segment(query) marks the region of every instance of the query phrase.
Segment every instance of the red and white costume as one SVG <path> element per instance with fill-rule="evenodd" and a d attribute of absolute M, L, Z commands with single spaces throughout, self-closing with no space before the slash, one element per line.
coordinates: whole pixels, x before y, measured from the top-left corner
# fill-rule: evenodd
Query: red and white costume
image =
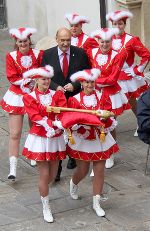
<path fill-rule="evenodd" d="M 30 48 L 28 53 L 24 55 L 19 51 L 20 50 L 11 52 L 6 55 L 6 73 L 8 80 L 9 81 L 11 85 L 1 101 L 1 105 L 3 110 L 9 113 L 22 115 L 25 114 L 24 104 L 22 100 L 23 95 L 32 91 L 30 90 L 33 89 L 33 83 L 30 78 L 25 80 L 23 77 L 23 73 L 30 69 L 39 67 L 41 63 L 43 52 L 35 49 Z M 33 33 L 35 29 L 33 28 L 20 28 L 20 29 L 12 29 L 11 28 L 10 33 L 13 37 L 21 39 L 25 39 Z M 14 30 L 15 30 L 15 36 L 14 34 Z"/>
<path fill-rule="evenodd" d="M 90 43 L 92 47 L 97 47 L 98 45 L 95 39 L 91 38 L 86 34 L 82 31 L 80 34 L 74 37 L 73 35 L 71 38 L 71 45 L 76 46 L 80 48 L 84 48 L 82 47 L 86 46 L 86 43 Z M 80 23 L 89 23 L 89 19 L 87 17 L 79 15 L 75 13 L 70 13 L 72 14 L 67 14 L 65 15 L 65 19 L 72 25 L 74 25 Z"/>
<path fill-rule="evenodd" d="M 103 54 L 100 48 L 96 48 L 92 49 L 88 49 L 87 52 L 90 61 L 93 68 L 98 68 L 100 71 L 100 75 L 96 80 L 96 88 L 101 91 L 100 109 L 104 110 L 108 110 L 114 112 L 116 116 L 121 114 L 126 110 L 130 109 L 130 104 L 129 106 L 128 100 L 126 96 L 121 88 L 118 83 L 118 77 L 124 62 L 127 56 L 126 52 L 122 52 L 119 56 L 116 51 L 110 49 L 107 53 Z M 104 40 L 110 40 L 115 31 L 114 29 L 102 29 L 97 31 L 93 32 L 92 36 L 96 37 L 101 38 Z"/>
<path fill-rule="evenodd" d="M 122 88 L 125 94 L 129 97 L 138 98 L 144 91 L 148 89 L 148 85 L 144 78 L 144 74 L 143 73 L 150 59 L 150 52 L 144 46 L 141 42 L 139 38 L 135 36 L 133 36 L 124 32 L 123 34 L 119 36 L 114 35 L 112 38 L 112 47 L 115 51 L 119 53 L 122 49 L 122 48 L 127 50 L 128 56 L 125 62 L 119 75 L 118 82 L 119 84 Z M 107 20 L 116 21 L 121 20 L 125 20 L 132 17 L 131 13 L 127 11 L 118 11 L 110 13 L 106 16 Z M 135 54 L 137 54 L 141 59 L 139 64 L 137 65 L 135 61 Z"/>
<path fill-rule="evenodd" d="M 37 88 L 36 90 L 29 94 L 24 96 L 23 99 L 26 111 L 28 114 L 30 119 L 33 123 L 23 149 L 22 156 L 23 154 L 26 158 L 38 161 L 63 160 L 66 156 L 66 147 L 63 135 L 63 131 L 52 125 L 52 121 L 55 121 L 56 117 L 54 113 L 46 113 L 46 105 L 66 107 L 66 99 L 62 91 L 57 91 L 49 90 L 44 93 L 40 92 Z M 47 137 L 49 132 L 53 131 L 52 128 L 54 128 L 54 135 L 49 138 Z"/>
<path fill-rule="evenodd" d="M 40 92 L 37 88 L 29 94 L 23 95 L 23 100 L 27 114 L 32 122 L 32 126 L 29 132 L 22 154 L 29 159 L 39 161 L 46 161 L 64 159 L 66 155 L 66 147 L 64 139 L 62 130 L 56 127 L 56 124 L 54 124 L 60 116 L 56 116 L 56 114 L 52 113 L 48 113 L 46 110 L 47 106 L 57 106 L 66 107 L 67 103 L 66 104 L 66 99 L 64 94 L 61 90 L 56 92 L 49 89 L 45 92 Z M 53 68 L 48 65 L 44 67 L 36 68 L 32 69 L 24 73 L 24 77 L 26 78 L 31 76 L 33 78 L 40 78 L 42 77 L 47 78 L 51 78 L 54 73 Z"/>
<path fill-rule="evenodd" d="M 105 121 L 106 126 L 105 127 L 105 134 L 106 132 L 105 142 L 101 142 L 100 139 L 101 130 L 102 128 L 96 126 L 78 125 L 76 130 L 72 126 L 72 135 L 75 141 L 75 144 L 68 143 L 68 147 L 67 147 L 69 154 L 71 157 L 76 159 L 88 161 L 92 161 L 105 160 L 109 158 L 111 154 L 116 153 L 118 150 L 118 146 L 113 138 L 110 133 L 115 127 L 116 125 L 116 121 L 111 119 L 108 119 L 108 121 Z M 100 110 L 99 104 L 100 106 L 101 93 L 97 91 L 93 91 L 90 95 L 86 95 L 83 91 L 78 94 L 74 96 L 69 98 L 68 103 L 68 107 L 80 109 L 96 110 Z M 94 75 L 98 77 L 97 73 L 96 73 L 95 69 L 91 69 L 91 72 L 84 70 L 86 71 L 81 71 L 76 73 L 72 75 L 71 80 L 75 79 L 80 81 L 82 79 L 88 79 L 89 75 L 92 79 Z"/>

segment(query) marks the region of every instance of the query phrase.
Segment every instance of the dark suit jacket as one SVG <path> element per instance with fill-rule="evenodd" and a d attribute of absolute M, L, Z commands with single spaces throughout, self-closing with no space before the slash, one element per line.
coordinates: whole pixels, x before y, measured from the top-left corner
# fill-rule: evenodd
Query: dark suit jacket
<path fill-rule="evenodd" d="M 89 69 L 90 67 L 87 56 L 86 55 L 83 49 L 73 46 L 70 47 L 70 55 L 69 68 L 68 73 L 66 78 L 65 78 L 61 69 L 60 63 L 58 55 L 58 51 L 57 46 L 56 46 L 44 51 L 42 62 L 42 66 L 49 65 L 51 65 L 54 69 L 54 75 L 51 82 L 50 87 L 52 90 L 56 90 L 57 87 L 66 85 L 66 84 L 71 82 L 70 77 L 73 74 L 78 71 L 85 69 Z M 69 92 L 66 92 L 66 97 L 72 96 L 76 94 L 80 91 L 80 83 L 78 82 L 74 83 L 72 83 L 74 88 L 74 92 L 73 93 Z"/>
<path fill-rule="evenodd" d="M 150 90 L 149 90 L 144 93 L 143 94 L 139 99 L 137 103 L 137 119 L 139 128 L 138 129 L 138 135 L 140 139 L 144 142 L 148 144 L 150 144 Z"/>

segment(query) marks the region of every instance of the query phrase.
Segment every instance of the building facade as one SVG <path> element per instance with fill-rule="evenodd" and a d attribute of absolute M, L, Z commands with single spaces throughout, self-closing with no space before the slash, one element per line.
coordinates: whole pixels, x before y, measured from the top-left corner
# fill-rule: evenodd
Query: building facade
<path fill-rule="evenodd" d="M 28 26 L 37 28 L 38 32 L 34 39 L 37 41 L 38 40 L 46 36 L 50 36 L 51 38 L 55 38 L 56 30 L 60 27 L 65 26 L 67 27 L 68 25 L 64 18 L 65 13 L 74 12 L 87 16 L 91 20 L 90 24 L 84 25 L 84 31 L 88 33 L 100 27 L 100 1 L 98 0 L 91 1 L 83 0 L 62 0 L 64 1 L 56 0 L 8 0 L 0 0 L 0 4 L 4 7 L 5 5 L 5 13 L 7 10 L 7 24 L 8 28 L 17 27 L 21 27 Z M 132 34 L 139 36 L 145 44 L 146 46 L 150 48 L 150 29 L 149 25 L 150 17 L 150 0 L 104 0 L 106 4 L 106 11 L 109 12 L 115 10 L 121 9 L 126 10 L 130 10 L 134 14 L 134 18 L 128 22 L 127 27 L 127 31 Z M 6 26 L 6 21 L 3 25 Z M 6 15 L 4 12 L 4 18 Z"/>

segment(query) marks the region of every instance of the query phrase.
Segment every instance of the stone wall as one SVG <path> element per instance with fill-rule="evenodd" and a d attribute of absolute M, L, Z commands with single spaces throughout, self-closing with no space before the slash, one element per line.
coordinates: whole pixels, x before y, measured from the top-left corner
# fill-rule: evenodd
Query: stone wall
<path fill-rule="evenodd" d="M 68 24 L 64 18 L 65 13 L 76 12 L 83 15 L 87 16 L 91 21 L 91 23 L 87 25 L 84 25 L 84 30 L 88 33 L 98 28 L 100 24 L 100 18 L 99 13 L 100 9 L 98 0 L 91 1 L 83 0 L 62 0 L 64 1 L 57 0 L 53 1 L 47 0 L 6 0 L 7 11 L 8 21 L 8 28 L 17 27 L 21 27 L 25 26 L 36 27 L 38 30 L 38 34 L 34 38 L 39 39 L 45 36 L 49 36 L 53 38 L 55 37 L 56 30 L 60 27 L 64 26 L 68 26 Z"/>

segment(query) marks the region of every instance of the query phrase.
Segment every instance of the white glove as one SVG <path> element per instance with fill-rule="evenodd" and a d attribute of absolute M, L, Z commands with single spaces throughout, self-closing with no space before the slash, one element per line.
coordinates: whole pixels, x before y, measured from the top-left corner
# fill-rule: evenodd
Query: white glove
<path fill-rule="evenodd" d="M 38 121 L 36 121 L 37 124 L 42 125 L 45 129 L 47 133 L 46 132 L 46 136 L 50 138 L 51 137 L 55 135 L 55 130 L 51 127 L 48 125 L 47 120 L 48 119 L 45 115 L 45 117 L 42 117 L 44 118 Z"/>
<path fill-rule="evenodd" d="M 11 84 L 17 85 L 21 85 L 23 83 L 24 79 L 23 79 L 16 81 Z"/>
<path fill-rule="evenodd" d="M 55 130 L 54 129 L 49 127 L 49 129 L 47 129 L 46 137 L 47 136 L 49 138 L 53 137 L 55 134 Z"/>
<path fill-rule="evenodd" d="M 78 125 L 76 124 L 71 127 L 71 128 L 73 131 L 78 130 L 79 127 L 80 129 L 81 125 Z"/>
<path fill-rule="evenodd" d="M 63 126 L 62 125 L 61 121 L 55 120 L 54 122 L 53 120 L 53 125 L 59 128 L 60 129 L 64 130 Z"/>
<path fill-rule="evenodd" d="M 69 137 L 68 136 L 68 132 L 65 130 L 63 134 L 65 143 L 66 145 L 68 142 Z"/>
<path fill-rule="evenodd" d="M 23 92 L 28 93 L 29 93 L 32 91 L 27 87 L 24 86 L 31 81 L 31 78 L 26 78 L 28 79 L 23 79 L 22 83 L 20 84 L 20 88 L 21 88 Z"/>
<path fill-rule="evenodd" d="M 128 76 L 132 76 L 135 77 L 136 75 L 134 72 L 133 67 L 128 67 L 130 68 L 127 68 L 123 70 Z"/>

